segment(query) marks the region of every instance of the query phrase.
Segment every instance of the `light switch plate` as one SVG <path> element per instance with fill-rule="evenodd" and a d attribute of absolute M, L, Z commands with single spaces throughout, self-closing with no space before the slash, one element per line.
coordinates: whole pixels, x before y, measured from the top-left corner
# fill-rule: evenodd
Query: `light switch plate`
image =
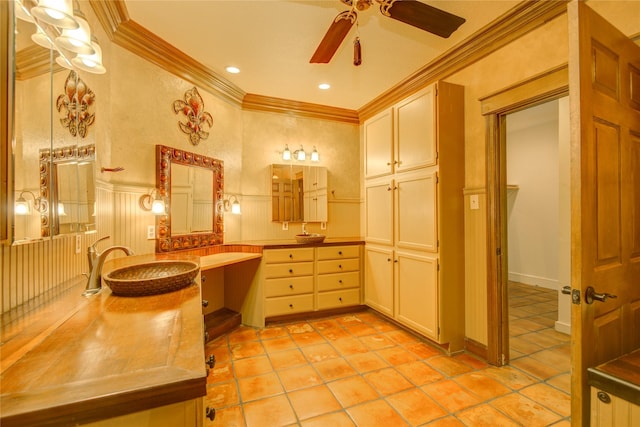
<path fill-rule="evenodd" d="M 151 240 L 155 239 L 155 226 L 153 225 L 149 225 L 147 229 L 147 240 Z"/>
<path fill-rule="evenodd" d="M 76 242 L 75 249 L 75 253 L 77 254 L 81 253 L 82 236 L 79 234 L 77 234 L 75 244 Z"/>
<path fill-rule="evenodd" d="M 326 222 L 321 222 L 320 225 L 320 229 L 322 230 L 326 230 Z"/>
<path fill-rule="evenodd" d="M 479 202 L 478 195 L 470 195 L 470 209 L 473 210 L 478 210 L 479 208 Z"/>
<path fill-rule="evenodd" d="M 283 231 L 287 231 L 288 229 L 288 222 L 283 222 L 282 225 L 282 229 Z"/>

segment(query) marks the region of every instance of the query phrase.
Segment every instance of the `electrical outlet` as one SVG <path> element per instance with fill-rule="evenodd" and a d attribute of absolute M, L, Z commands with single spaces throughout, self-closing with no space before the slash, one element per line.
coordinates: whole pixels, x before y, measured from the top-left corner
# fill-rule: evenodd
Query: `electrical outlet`
<path fill-rule="evenodd" d="M 327 226 L 326 227 L 326 222 L 321 222 L 320 225 L 321 230 L 326 230 Z"/>
<path fill-rule="evenodd" d="M 75 253 L 77 254 L 81 253 L 82 236 L 79 234 L 77 234 L 75 244 L 76 242 L 75 249 Z"/>
<path fill-rule="evenodd" d="M 283 231 L 287 231 L 288 229 L 288 222 L 283 222 L 282 225 L 282 229 Z"/>
<path fill-rule="evenodd" d="M 479 208 L 479 202 L 478 195 L 470 195 L 470 209 L 473 210 L 478 210 Z"/>
<path fill-rule="evenodd" d="M 148 240 L 152 240 L 155 239 L 155 225 L 149 225 L 147 228 L 147 238 Z"/>

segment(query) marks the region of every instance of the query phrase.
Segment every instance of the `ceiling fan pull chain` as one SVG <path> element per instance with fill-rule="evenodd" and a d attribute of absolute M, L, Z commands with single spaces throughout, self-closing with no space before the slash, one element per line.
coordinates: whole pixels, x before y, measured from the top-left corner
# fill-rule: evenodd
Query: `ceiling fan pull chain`
<path fill-rule="evenodd" d="M 353 62 L 354 66 L 357 66 L 361 65 L 362 61 L 361 46 L 359 37 L 356 37 L 354 41 L 354 57 Z"/>

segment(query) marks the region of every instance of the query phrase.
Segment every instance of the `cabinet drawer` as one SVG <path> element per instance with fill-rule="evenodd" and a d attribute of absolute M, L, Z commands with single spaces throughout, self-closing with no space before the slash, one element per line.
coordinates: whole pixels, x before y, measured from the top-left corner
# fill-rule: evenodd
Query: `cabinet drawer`
<path fill-rule="evenodd" d="M 266 317 L 300 312 L 313 311 L 313 294 L 306 294 L 301 295 L 286 297 L 267 298 L 265 301 L 265 315 Z"/>
<path fill-rule="evenodd" d="M 318 292 L 342 289 L 360 287 L 360 273 L 356 271 L 354 272 L 340 273 L 320 275 L 318 277 Z"/>
<path fill-rule="evenodd" d="M 265 280 L 265 296 L 268 297 L 295 295 L 313 292 L 313 276 L 303 276 L 299 277 L 270 279 Z"/>
<path fill-rule="evenodd" d="M 349 289 L 347 290 L 318 293 L 318 309 L 324 309 L 345 306 L 357 305 L 360 304 L 360 289 Z"/>
<path fill-rule="evenodd" d="M 345 258 L 358 258 L 360 253 L 358 245 L 350 245 L 348 246 L 334 246 L 318 247 L 318 260 L 340 259 Z"/>
<path fill-rule="evenodd" d="M 272 263 L 292 262 L 307 261 L 314 261 L 314 248 L 293 248 L 291 249 L 271 249 L 263 251 L 263 259 L 267 264 Z"/>
<path fill-rule="evenodd" d="M 265 277 L 266 278 L 291 277 L 296 276 L 313 275 L 314 271 L 314 262 L 301 262 L 299 263 L 269 264 L 264 265 Z"/>
<path fill-rule="evenodd" d="M 351 259 L 333 260 L 318 261 L 318 274 L 335 273 L 351 271 L 357 271 L 360 269 L 359 258 L 349 258 Z"/>

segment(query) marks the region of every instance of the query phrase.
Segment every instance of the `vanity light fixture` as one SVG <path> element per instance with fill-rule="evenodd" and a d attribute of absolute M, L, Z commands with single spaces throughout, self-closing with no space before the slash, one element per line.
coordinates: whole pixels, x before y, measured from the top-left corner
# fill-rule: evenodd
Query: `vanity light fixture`
<path fill-rule="evenodd" d="M 313 150 L 311 153 L 311 161 L 314 162 L 318 162 L 319 160 L 319 154 L 315 146 L 314 145 Z"/>
<path fill-rule="evenodd" d="M 164 199 L 160 195 L 158 189 L 154 188 L 148 193 L 141 196 L 139 200 L 139 206 L 145 211 L 150 211 L 156 215 L 162 215 L 166 214 L 166 207 Z"/>
<path fill-rule="evenodd" d="M 40 197 L 36 197 L 34 193 L 27 190 L 23 190 L 20 194 L 18 198 L 15 202 L 14 209 L 14 214 L 23 216 L 30 214 L 30 207 L 28 201 L 24 197 L 25 194 L 30 194 L 34 201 L 34 209 L 39 212 L 45 209 L 46 201 Z"/>
<path fill-rule="evenodd" d="M 61 35 L 55 39 L 55 43 L 59 47 L 78 54 L 91 55 L 95 53 L 95 49 L 92 45 L 91 28 L 80 9 L 74 9 L 74 16 L 79 25 L 77 29 L 63 29 Z"/>
<path fill-rule="evenodd" d="M 30 9 L 31 15 L 40 20 L 48 24 L 65 29 L 74 29 L 80 27 L 73 15 L 73 5 L 72 0 L 39 0 L 36 6 Z"/>
<path fill-rule="evenodd" d="M 306 154 L 301 144 L 301 148 L 298 150 L 297 150 L 294 152 L 295 156 L 298 161 L 302 161 L 306 160 Z"/>
<path fill-rule="evenodd" d="M 285 149 L 282 154 L 282 159 L 285 160 L 291 160 L 291 152 L 288 147 L 288 145 L 285 145 Z"/>
<path fill-rule="evenodd" d="M 217 209 L 219 213 L 230 212 L 235 215 L 241 215 L 241 206 L 236 196 L 235 195 L 231 195 L 226 198 L 217 202 Z"/>
<path fill-rule="evenodd" d="M 104 74 L 106 70 L 102 63 L 102 51 L 95 36 L 91 36 L 91 45 L 94 50 L 93 54 L 79 54 L 70 61 L 76 67 L 81 70 L 96 74 Z"/>

